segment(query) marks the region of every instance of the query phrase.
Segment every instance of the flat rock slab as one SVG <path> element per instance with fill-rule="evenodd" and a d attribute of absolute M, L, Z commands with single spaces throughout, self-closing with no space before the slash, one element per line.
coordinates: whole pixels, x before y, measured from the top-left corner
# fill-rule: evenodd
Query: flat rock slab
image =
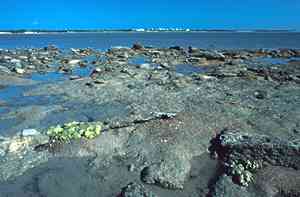
<path fill-rule="evenodd" d="M 224 134 L 220 134 L 215 140 L 215 144 L 212 146 L 215 146 L 217 153 L 220 159 L 226 162 L 235 161 L 258 161 L 269 164 L 274 165 L 288 167 L 296 169 L 300 169 L 300 142 L 293 141 L 282 140 L 278 138 L 261 135 L 257 135 L 235 132 L 225 132 Z"/>

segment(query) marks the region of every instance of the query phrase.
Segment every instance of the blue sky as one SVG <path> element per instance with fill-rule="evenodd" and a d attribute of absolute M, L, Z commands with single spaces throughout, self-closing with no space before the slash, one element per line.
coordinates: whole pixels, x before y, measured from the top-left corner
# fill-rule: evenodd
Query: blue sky
<path fill-rule="evenodd" d="M 300 0 L 245 0 L 241 1 L 233 0 L 133 0 L 50 0 L 3 0 L 0 4 L 0 29 L 38 28 L 47 29 L 64 29 L 68 28 L 79 29 L 102 28 L 111 28 L 115 29 L 122 28 L 174 27 L 191 28 L 246 29 L 268 28 L 277 29 L 285 28 L 300 30 Z"/>

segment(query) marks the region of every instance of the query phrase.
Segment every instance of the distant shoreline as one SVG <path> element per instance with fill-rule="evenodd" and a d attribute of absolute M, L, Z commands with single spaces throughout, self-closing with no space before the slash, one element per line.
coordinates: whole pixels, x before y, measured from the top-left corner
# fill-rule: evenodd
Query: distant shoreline
<path fill-rule="evenodd" d="M 132 29 L 128 30 L 124 29 L 124 30 L 120 29 L 122 30 L 0 30 L 0 35 L 14 35 L 19 34 L 26 35 L 53 34 L 62 34 L 83 33 L 299 33 L 300 31 L 292 30 L 263 30 L 265 29 L 257 30 L 222 30 L 214 29 L 210 30 L 202 29 L 204 30 L 199 29 L 195 30 L 191 29 L 142 29 Z"/>

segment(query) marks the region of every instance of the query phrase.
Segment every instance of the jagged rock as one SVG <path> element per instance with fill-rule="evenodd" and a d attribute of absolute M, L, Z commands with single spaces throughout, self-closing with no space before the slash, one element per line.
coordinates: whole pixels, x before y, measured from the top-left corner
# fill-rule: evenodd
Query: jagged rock
<path fill-rule="evenodd" d="M 157 184 L 165 188 L 174 189 L 183 189 L 185 180 L 188 173 L 189 173 L 191 166 L 190 167 L 190 162 L 181 158 L 167 158 L 169 159 L 161 162 L 162 163 L 157 164 L 153 164 L 147 167 L 145 167 L 141 173 L 141 178 L 145 183 L 152 184 Z"/>
<path fill-rule="evenodd" d="M 32 136 L 28 136 L 26 137 L 17 135 L 11 138 L 4 139 L 3 141 L 0 141 L 0 155 L 2 155 L 2 159 L 0 156 L 0 181 L 5 181 L 13 179 L 23 174 L 28 170 L 33 168 L 38 165 L 44 163 L 48 161 L 49 156 L 47 152 L 35 152 L 33 147 L 39 144 L 47 142 L 49 140 L 47 136 L 42 135 Z"/>
<path fill-rule="evenodd" d="M 191 53 L 199 52 L 200 50 L 200 49 L 193 47 L 189 46 L 191 47 L 188 47 L 188 52 Z"/>
<path fill-rule="evenodd" d="M 137 43 L 135 43 L 134 45 L 133 43 L 132 49 L 135 50 L 143 50 L 144 48 L 141 44 Z"/>
<path fill-rule="evenodd" d="M 292 50 L 288 49 L 280 49 L 278 54 L 277 55 L 277 56 L 285 58 L 287 58 L 295 56 L 295 54 Z"/>
<path fill-rule="evenodd" d="M 245 188 L 244 188 L 232 182 L 232 178 L 226 175 L 224 175 L 220 177 L 218 181 L 214 187 L 214 191 L 212 191 L 212 196 L 215 197 L 255 197 L 254 193 L 252 196 Z"/>
<path fill-rule="evenodd" d="M 295 55 L 295 57 L 300 57 L 300 50 L 298 49 L 299 50 L 295 49 L 291 51 L 293 51 Z"/>
<path fill-rule="evenodd" d="M 179 50 L 177 51 L 183 50 L 183 48 L 179 46 L 173 46 L 168 49 L 175 50 Z"/>
<path fill-rule="evenodd" d="M 214 141 L 214 146 L 216 151 L 218 155 L 221 160 L 226 162 L 237 161 L 256 161 L 278 166 L 288 167 L 296 169 L 300 169 L 300 143 L 282 140 L 278 138 L 261 135 L 254 135 L 236 132 L 226 132 L 219 135 Z"/>
<path fill-rule="evenodd" d="M 210 150 L 214 153 L 216 153 L 220 162 L 223 166 L 222 168 L 223 174 L 215 186 L 215 190 L 216 192 L 221 185 L 221 191 L 229 189 L 228 183 L 224 183 L 224 178 L 227 175 L 231 176 L 233 182 L 241 186 L 249 187 L 250 182 L 252 186 L 257 180 L 254 179 L 257 172 L 269 166 L 280 166 L 284 168 L 291 168 L 296 171 L 298 171 L 300 166 L 300 143 L 282 140 L 278 138 L 261 135 L 254 135 L 230 131 L 224 131 L 212 140 L 212 145 Z M 218 194 L 217 196 L 227 196 Z M 294 190 L 288 190 L 288 192 L 293 191 Z"/>
<path fill-rule="evenodd" d="M 221 53 L 216 51 L 198 50 L 196 51 L 194 50 L 191 54 L 192 57 L 205 58 L 208 60 L 218 60 L 223 61 L 225 60 L 225 56 Z"/>
<path fill-rule="evenodd" d="M 121 194 L 118 196 L 123 197 L 159 197 L 153 193 L 152 192 L 147 190 L 143 185 L 135 183 L 131 183 L 122 189 L 122 190 Z"/>
<path fill-rule="evenodd" d="M 73 59 L 75 60 L 69 60 L 68 63 L 70 65 L 75 65 L 81 62 L 81 60 Z"/>
<path fill-rule="evenodd" d="M 191 57 L 187 60 L 192 63 L 207 64 L 208 63 L 206 58 L 195 57 Z"/>
<path fill-rule="evenodd" d="M 21 68 L 14 68 L 14 71 L 19 74 L 24 74 L 25 72 L 25 70 Z"/>
<path fill-rule="evenodd" d="M 270 166 L 266 168 L 259 171 L 256 176 L 255 183 L 255 187 L 257 191 L 258 192 L 262 194 L 262 196 L 285 196 L 283 197 L 289 196 L 293 197 L 300 196 L 300 171 L 289 168 L 274 166 Z"/>

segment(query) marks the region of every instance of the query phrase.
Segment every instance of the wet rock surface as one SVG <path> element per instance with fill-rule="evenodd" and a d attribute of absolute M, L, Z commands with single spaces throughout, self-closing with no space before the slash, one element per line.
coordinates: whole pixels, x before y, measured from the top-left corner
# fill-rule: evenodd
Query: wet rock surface
<path fill-rule="evenodd" d="M 123 197 L 157 197 L 156 195 L 146 189 L 145 189 L 143 185 L 141 185 L 134 183 L 130 183 L 124 188 L 122 190 L 121 194 L 118 196 Z"/>
<path fill-rule="evenodd" d="M 50 196 L 169 196 L 299 196 L 299 182 L 298 178 L 300 157 L 299 149 L 300 129 L 300 83 L 299 50 L 289 49 L 267 50 L 209 50 L 193 48 L 184 49 L 179 46 L 164 48 L 154 48 L 136 44 L 131 48 L 116 47 L 105 51 L 90 49 L 79 49 L 61 50 L 53 46 L 37 49 L 0 50 L 0 196 Z M 73 140 L 74 131 L 70 128 L 62 134 L 67 137 L 71 131 L 73 137 L 66 141 L 54 141 L 47 133 L 50 127 L 57 126 L 54 132 L 60 132 L 58 125 L 70 124 L 75 121 L 88 125 L 101 122 L 101 131 L 91 138 L 80 138 Z M 280 61 L 267 62 L 258 58 L 280 59 Z M 84 131 L 89 136 L 90 130 L 88 126 Z"/>
<path fill-rule="evenodd" d="M 247 187 L 247 191 L 243 192 L 246 196 L 299 196 L 299 180 L 296 178 L 299 173 L 300 160 L 300 155 L 299 142 L 283 140 L 262 135 L 251 135 L 243 133 L 225 131 L 212 140 L 212 152 L 216 151 L 217 156 L 222 165 L 222 174 L 215 184 L 214 192 L 214 196 L 237 196 L 241 194 L 241 189 L 235 185 L 242 185 Z M 226 185 L 234 185 L 229 187 Z"/>
<path fill-rule="evenodd" d="M 162 186 L 163 187 L 173 189 L 183 189 L 185 180 L 191 168 L 190 163 L 188 158 L 184 158 L 184 155 L 179 155 L 182 157 L 172 157 L 170 158 L 166 156 L 163 161 L 158 164 L 153 164 L 143 169 L 141 173 L 141 178 L 145 183 L 152 184 L 158 184 Z"/>

